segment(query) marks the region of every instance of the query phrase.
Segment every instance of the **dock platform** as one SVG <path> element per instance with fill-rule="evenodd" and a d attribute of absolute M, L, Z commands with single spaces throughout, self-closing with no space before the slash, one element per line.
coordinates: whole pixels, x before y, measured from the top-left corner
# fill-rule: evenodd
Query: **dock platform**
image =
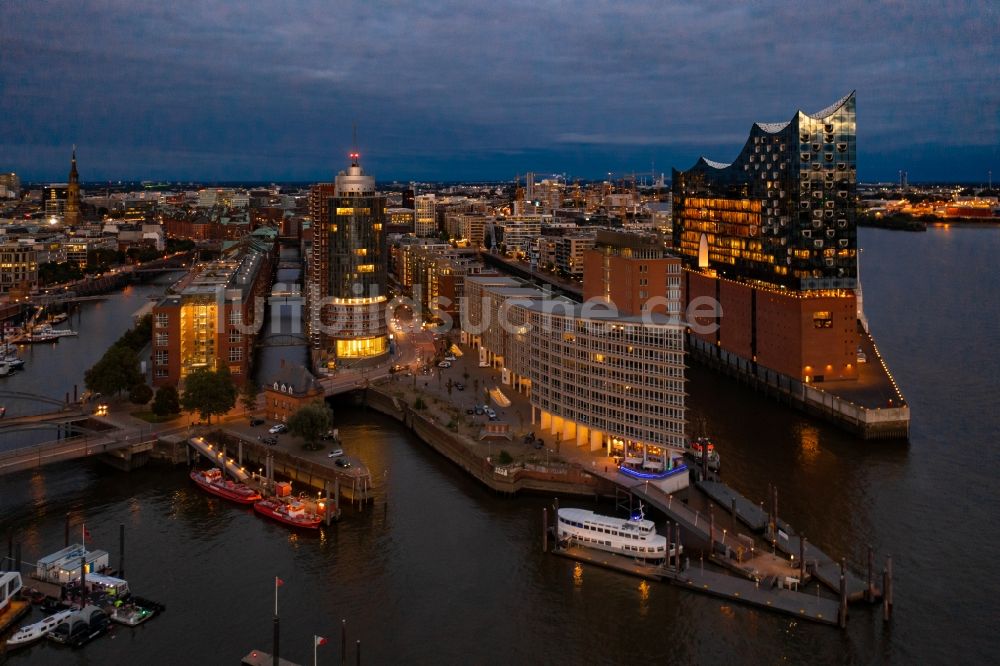
<path fill-rule="evenodd" d="M 682 586 L 689 590 L 764 609 L 769 610 L 828 625 L 839 625 L 839 603 L 835 600 L 777 587 L 778 580 L 771 576 L 761 583 L 731 575 L 689 567 L 679 572 L 672 567 L 643 565 L 623 556 L 578 546 L 553 549 L 552 553 L 577 561 L 602 567 L 654 581 L 663 581 Z"/>
<path fill-rule="evenodd" d="M 767 528 L 768 516 L 760 507 L 749 500 L 723 483 L 715 481 L 701 480 L 696 483 L 697 487 L 705 493 L 708 497 L 727 510 L 731 510 L 735 503 L 735 513 L 737 518 L 755 532 L 762 532 Z"/>
<path fill-rule="evenodd" d="M 663 580 L 669 573 L 665 567 L 645 565 L 624 556 L 579 546 L 572 545 L 553 549 L 552 553 L 577 561 L 588 563 L 651 580 L 658 581 Z"/>
<path fill-rule="evenodd" d="M 801 543 L 801 539 L 790 525 L 777 518 L 778 533 L 774 537 L 773 542 L 776 550 L 787 556 L 798 557 L 802 554 L 807 565 L 807 572 L 832 591 L 840 593 L 840 564 L 813 544 L 807 541 L 803 550 Z M 737 491 L 721 482 L 704 480 L 697 482 L 696 487 L 725 510 L 731 511 L 735 505 L 736 518 L 758 533 L 767 533 L 769 514 Z M 845 576 L 848 601 L 864 601 L 867 584 L 847 569 Z M 881 595 L 877 589 L 873 589 L 872 601 Z"/>
<path fill-rule="evenodd" d="M 0 614 L 0 634 L 4 633 L 22 618 L 30 612 L 31 608 L 31 602 L 24 600 L 12 599 L 6 608 Z"/>

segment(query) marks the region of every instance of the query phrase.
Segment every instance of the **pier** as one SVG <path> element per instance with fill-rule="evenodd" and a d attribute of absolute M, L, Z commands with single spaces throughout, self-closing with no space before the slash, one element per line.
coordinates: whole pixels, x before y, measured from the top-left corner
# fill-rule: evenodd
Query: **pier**
<path fill-rule="evenodd" d="M 226 442 L 213 444 L 200 436 L 187 439 L 190 450 L 197 451 L 238 480 L 254 486 L 274 483 L 275 476 L 280 476 L 337 498 L 338 513 L 341 498 L 360 506 L 374 500 L 374 491 L 370 472 L 359 464 L 346 470 L 300 458 L 288 452 L 272 448 L 262 443 L 244 439 L 236 433 L 225 431 Z M 261 469 L 260 475 L 252 471 L 255 467 Z"/>
<path fill-rule="evenodd" d="M 704 480 L 696 483 L 697 488 L 721 506 L 730 508 L 730 513 L 754 531 L 762 534 L 775 549 L 793 558 L 799 557 L 803 580 L 811 575 L 832 591 L 839 592 L 841 583 L 842 562 L 838 562 L 814 545 L 806 542 L 796 534 L 792 527 L 778 518 L 773 505 L 775 501 L 772 497 L 771 513 L 764 511 L 761 505 L 755 504 L 733 489 L 721 482 Z M 845 582 L 849 601 L 874 601 L 882 596 L 873 584 L 868 585 L 848 570 L 844 569 Z"/>
<path fill-rule="evenodd" d="M 691 566 L 688 558 L 679 556 L 668 559 L 668 563 L 658 566 L 649 565 L 624 556 L 573 544 L 563 545 L 555 538 L 551 553 L 571 560 L 601 567 L 653 581 L 671 583 L 697 593 L 709 595 L 765 610 L 782 613 L 802 619 L 833 626 L 842 626 L 846 621 L 846 600 L 839 601 L 797 591 L 799 583 L 798 578 L 770 576 L 756 580 L 752 580 L 704 569 L 703 562 L 699 568 Z M 547 546 L 549 533 L 554 529 L 545 524 Z M 548 522 L 548 510 L 544 510 L 543 524 Z"/>

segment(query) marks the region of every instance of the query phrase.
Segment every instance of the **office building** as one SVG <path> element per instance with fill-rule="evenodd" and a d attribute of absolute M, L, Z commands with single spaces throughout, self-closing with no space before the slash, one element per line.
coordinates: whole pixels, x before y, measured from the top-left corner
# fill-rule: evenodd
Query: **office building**
<path fill-rule="evenodd" d="M 619 457 L 628 466 L 651 472 L 667 472 L 684 447 L 685 429 L 684 326 L 656 313 L 643 318 L 623 316 L 609 309 L 584 305 L 564 299 L 555 299 L 525 281 L 509 277 L 471 276 L 466 278 L 467 307 L 463 321 L 463 339 L 478 350 L 480 361 L 501 370 L 502 383 L 530 396 L 533 423 L 563 446 L 577 446 Z"/>
<path fill-rule="evenodd" d="M 329 185 L 314 186 L 311 198 L 311 209 L 314 216 L 312 260 L 309 270 L 308 298 L 310 305 L 310 337 L 316 357 L 316 366 L 330 370 L 339 364 L 361 362 L 382 358 L 389 350 L 386 319 L 387 251 L 385 240 L 386 199 L 376 193 L 374 177 L 365 173 L 358 163 L 359 153 L 351 153 L 351 166 L 336 176 L 331 197 Z"/>

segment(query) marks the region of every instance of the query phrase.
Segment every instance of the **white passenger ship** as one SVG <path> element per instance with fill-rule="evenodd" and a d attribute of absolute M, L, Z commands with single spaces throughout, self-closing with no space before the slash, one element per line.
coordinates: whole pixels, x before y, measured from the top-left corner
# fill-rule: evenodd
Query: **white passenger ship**
<path fill-rule="evenodd" d="M 641 512 L 638 517 L 630 520 L 600 515 L 588 510 L 573 508 L 560 508 L 558 512 L 558 535 L 560 540 L 570 539 L 580 545 L 629 557 L 647 560 L 666 560 L 668 546 L 666 537 L 657 533 L 653 522 L 644 518 Z M 670 543 L 670 556 L 675 556 L 676 547 Z"/>

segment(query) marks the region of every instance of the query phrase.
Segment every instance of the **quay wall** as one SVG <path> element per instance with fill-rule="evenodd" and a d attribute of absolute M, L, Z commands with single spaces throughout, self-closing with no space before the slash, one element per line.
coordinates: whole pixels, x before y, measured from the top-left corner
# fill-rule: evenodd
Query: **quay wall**
<path fill-rule="evenodd" d="M 785 404 L 839 426 L 865 439 L 904 439 L 908 437 L 910 414 L 908 406 L 872 409 L 857 405 L 816 387 L 807 385 L 792 378 L 752 363 L 689 334 L 688 349 L 692 359 L 731 377 Z"/>
<path fill-rule="evenodd" d="M 589 496 L 614 494 L 614 484 L 589 474 L 577 465 L 532 465 L 533 469 L 510 466 L 494 466 L 484 458 L 470 451 L 462 436 L 451 431 L 432 416 L 425 416 L 403 402 L 377 389 L 370 388 L 365 391 L 364 402 L 368 407 L 402 423 L 427 445 L 463 469 L 474 478 L 496 492 L 512 495 L 521 491 Z"/>

